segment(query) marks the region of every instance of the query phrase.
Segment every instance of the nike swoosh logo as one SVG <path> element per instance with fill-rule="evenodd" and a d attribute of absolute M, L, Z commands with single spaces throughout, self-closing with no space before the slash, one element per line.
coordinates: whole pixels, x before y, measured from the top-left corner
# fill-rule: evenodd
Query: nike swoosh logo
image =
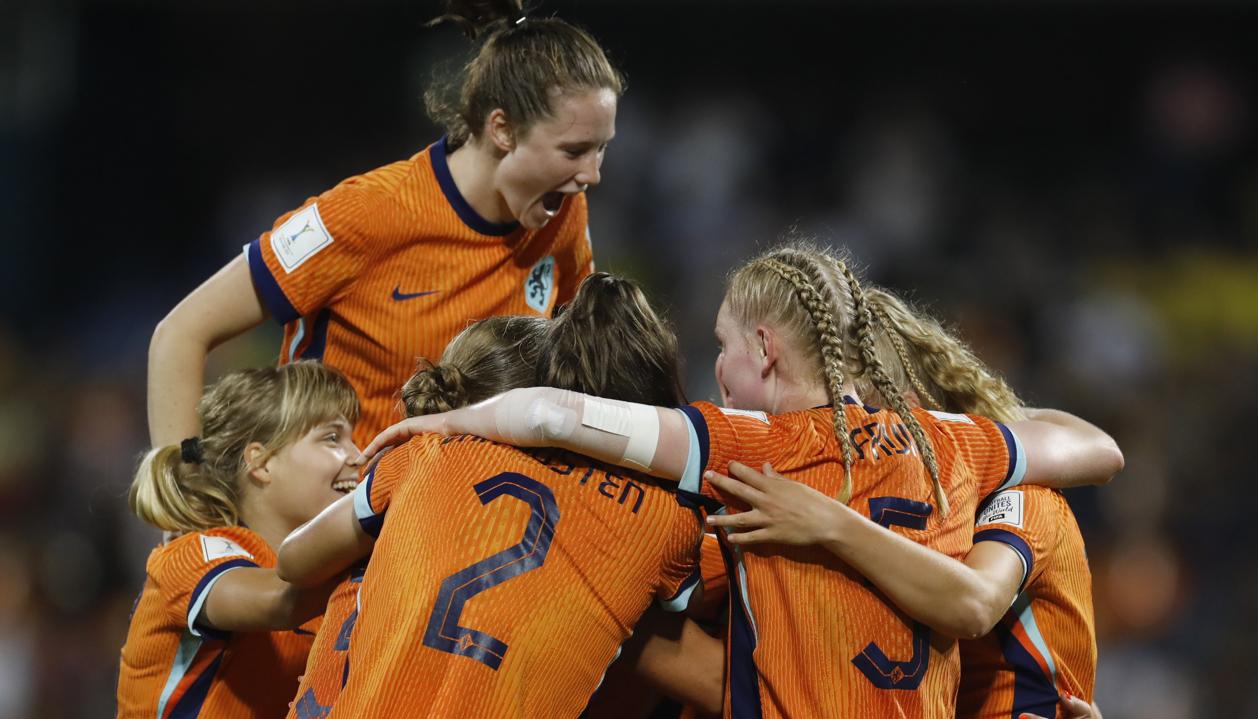
<path fill-rule="evenodd" d="M 402 293 L 399 286 L 395 288 L 392 295 L 392 299 L 396 301 L 403 301 L 425 296 L 437 293 L 439 291 L 428 291 L 413 293 Z"/>

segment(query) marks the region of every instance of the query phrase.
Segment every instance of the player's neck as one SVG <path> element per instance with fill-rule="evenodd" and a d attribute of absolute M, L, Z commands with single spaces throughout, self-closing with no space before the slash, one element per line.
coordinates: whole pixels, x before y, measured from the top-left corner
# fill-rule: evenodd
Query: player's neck
<path fill-rule="evenodd" d="M 264 501 L 258 492 L 246 492 L 241 501 L 240 512 L 240 520 L 249 529 L 262 537 L 274 552 L 278 552 L 279 547 L 293 528 L 288 526 L 286 522 L 273 511 L 264 505 Z"/>
<path fill-rule="evenodd" d="M 469 138 L 464 144 L 447 156 L 447 162 L 451 176 L 457 189 L 464 199 L 481 218 L 491 223 L 507 223 L 515 220 L 503 203 L 499 194 L 494 188 L 494 177 L 498 162 L 492 151 L 487 150 L 479 144 L 475 138 Z"/>
<path fill-rule="evenodd" d="M 832 405 L 828 390 L 823 384 L 812 381 L 801 382 L 786 378 L 779 377 L 773 392 L 772 413 L 776 414 Z M 841 395 L 856 397 L 855 387 L 850 381 L 842 384 Z"/>

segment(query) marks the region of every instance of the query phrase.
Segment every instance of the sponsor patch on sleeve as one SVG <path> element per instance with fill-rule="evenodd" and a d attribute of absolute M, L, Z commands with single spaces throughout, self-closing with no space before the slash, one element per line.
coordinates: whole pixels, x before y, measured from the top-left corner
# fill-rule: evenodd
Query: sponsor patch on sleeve
<path fill-rule="evenodd" d="M 315 203 L 297 212 L 271 233 L 270 240 L 273 251 L 286 273 L 290 273 L 323 249 L 332 243 L 333 239 L 323 222 Z"/>
<path fill-rule="evenodd" d="M 973 420 L 968 416 L 964 414 L 951 413 L 933 410 L 928 413 L 942 421 L 962 423 L 970 424 L 974 424 Z"/>
<path fill-rule="evenodd" d="M 236 542 L 228 538 L 217 536 L 201 535 L 200 539 L 205 561 L 209 562 L 228 557 L 239 556 L 247 557 L 252 560 L 253 556 Z"/>
<path fill-rule="evenodd" d="M 718 409 L 725 415 L 743 416 L 755 419 L 766 424 L 769 424 L 766 413 L 762 411 L 753 411 L 719 407 Z"/>
<path fill-rule="evenodd" d="M 1012 489 L 1003 491 L 993 496 L 990 501 L 980 514 L 975 524 L 975 528 L 996 524 L 1008 524 L 1019 528 L 1023 528 L 1023 490 Z"/>

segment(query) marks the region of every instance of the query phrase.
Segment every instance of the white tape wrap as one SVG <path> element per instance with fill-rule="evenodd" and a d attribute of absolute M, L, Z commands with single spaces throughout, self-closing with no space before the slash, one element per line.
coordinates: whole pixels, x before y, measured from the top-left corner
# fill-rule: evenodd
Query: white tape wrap
<path fill-rule="evenodd" d="M 582 425 L 625 437 L 629 440 L 621 458 L 646 470 L 654 458 L 659 436 L 659 420 L 656 408 L 637 404 L 623 404 L 587 397 L 584 403 Z"/>

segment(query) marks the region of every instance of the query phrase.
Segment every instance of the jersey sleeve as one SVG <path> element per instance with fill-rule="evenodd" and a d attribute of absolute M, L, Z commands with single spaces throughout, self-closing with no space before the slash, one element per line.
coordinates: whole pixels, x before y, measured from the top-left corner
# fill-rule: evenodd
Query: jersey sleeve
<path fill-rule="evenodd" d="M 978 483 L 978 495 L 982 497 L 1020 484 L 1026 472 L 1026 458 L 1020 442 L 1011 429 L 1003 424 L 981 416 L 931 411 L 923 413 L 933 418 L 933 423 L 942 433 L 951 437 L 957 448 L 957 459 L 975 472 Z"/>
<path fill-rule="evenodd" d="M 246 246 L 245 252 L 254 286 L 267 310 L 282 324 L 312 313 L 329 304 L 349 287 L 368 265 L 372 248 L 372 225 L 383 213 L 374 211 L 364 190 L 351 183 L 343 183 L 278 219 L 272 229 Z"/>
<path fill-rule="evenodd" d="M 736 460 L 755 463 L 768 461 L 781 471 L 786 470 L 780 450 L 787 444 L 770 417 L 762 412 L 728 409 L 705 402 L 696 402 L 679 409 L 685 418 L 689 435 L 689 449 L 686 466 L 679 481 L 679 500 L 686 504 L 695 504 L 710 512 L 720 511 L 725 501 L 714 488 L 703 480 L 703 473 L 710 470 L 727 474 L 729 462 Z"/>
<path fill-rule="evenodd" d="M 1043 572 L 1044 560 L 1055 550 L 1061 539 L 1065 523 L 1061 515 L 1060 504 L 1065 500 L 1051 489 L 1030 485 L 1014 489 L 1003 490 L 987 498 L 976 520 L 973 542 L 994 541 L 1003 543 L 1015 550 L 1022 560 L 1024 569 L 1023 579 L 1019 586 L 1019 593 Z"/>
<path fill-rule="evenodd" d="M 185 625 L 193 635 L 220 638 L 228 634 L 203 625 L 197 620 L 214 585 L 229 571 L 244 567 L 259 568 L 256 558 L 265 550 L 257 546 L 261 539 L 247 530 L 233 527 L 212 530 L 180 537 L 167 546 L 160 559 L 151 569 L 154 581 L 160 588 L 169 613 L 175 620 Z"/>
<path fill-rule="evenodd" d="M 404 446 L 387 453 L 369 469 L 354 490 L 354 513 L 365 533 L 378 538 L 393 494 L 405 478 L 412 473 L 416 463 L 432 457 L 434 448 L 440 444 L 441 436 L 429 434 L 414 438 Z"/>
<path fill-rule="evenodd" d="M 685 545 L 686 551 L 667 559 L 662 569 L 660 585 L 656 592 L 661 609 L 672 612 L 683 612 L 688 608 L 692 595 L 703 583 L 700 560 L 700 542 L 703 535 L 701 514 L 695 509 L 692 517 L 679 517 L 676 521 L 673 531 L 679 543 Z"/>
<path fill-rule="evenodd" d="M 563 240 L 560 251 L 556 253 L 556 262 L 559 279 L 555 305 L 557 307 L 572 301 L 581 282 L 594 271 L 592 248 L 588 219 L 588 205 L 584 192 L 573 196 L 572 201 L 577 204 L 569 221 L 571 227 L 565 227 Z"/>

